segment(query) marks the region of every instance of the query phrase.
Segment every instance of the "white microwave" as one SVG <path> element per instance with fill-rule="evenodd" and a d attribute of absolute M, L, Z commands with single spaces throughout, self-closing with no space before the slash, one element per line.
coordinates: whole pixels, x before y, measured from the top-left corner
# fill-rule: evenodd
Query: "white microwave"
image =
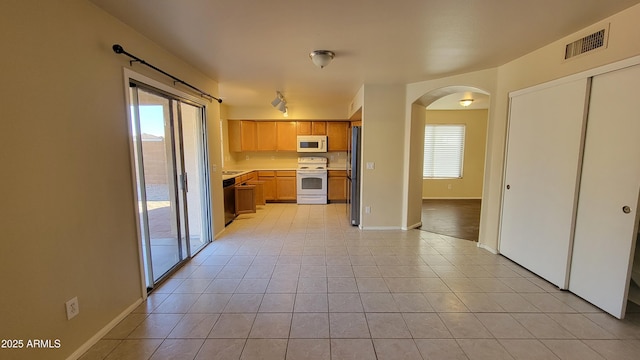
<path fill-rule="evenodd" d="M 297 138 L 297 152 L 327 152 L 327 136 L 317 135 L 298 135 Z"/>

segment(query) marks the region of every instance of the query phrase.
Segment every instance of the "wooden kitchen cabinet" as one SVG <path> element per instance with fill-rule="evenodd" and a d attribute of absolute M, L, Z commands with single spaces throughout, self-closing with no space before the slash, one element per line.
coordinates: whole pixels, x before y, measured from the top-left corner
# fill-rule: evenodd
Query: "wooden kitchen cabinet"
<path fill-rule="evenodd" d="M 297 123 L 294 121 L 280 121 L 276 123 L 276 151 L 297 151 Z"/>
<path fill-rule="evenodd" d="M 282 201 L 297 200 L 297 194 L 296 171 L 276 171 L 276 196 L 278 201 Z"/>
<path fill-rule="evenodd" d="M 238 120 L 230 120 L 228 123 L 229 150 L 233 152 L 252 151 L 256 151 L 257 147 L 256 145 L 257 131 L 256 124 L 254 121 Z"/>
<path fill-rule="evenodd" d="M 280 170 L 276 171 L 272 170 L 260 170 L 258 173 L 258 178 L 260 182 L 263 182 L 263 195 L 265 200 L 271 202 L 276 202 L 281 201 L 288 202 L 297 200 L 297 195 L 296 170 Z"/>
<path fill-rule="evenodd" d="M 328 170 L 328 190 L 327 197 L 329 201 L 339 202 L 343 202 L 347 200 L 347 175 L 345 170 Z"/>
<path fill-rule="evenodd" d="M 235 211 L 236 215 L 256 212 L 256 200 L 255 185 L 235 185 Z"/>
<path fill-rule="evenodd" d="M 348 145 L 348 136 L 349 122 L 341 121 L 335 122 L 326 122 L 327 137 L 328 147 L 328 151 L 347 151 Z"/>
<path fill-rule="evenodd" d="M 258 205 L 264 205 L 266 204 L 266 200 L 264 196 L 264 181 L 254 180 L 248 180 L 247 183 L 249 185 L 255 186 L 255 204 Z"/>
<path fill-rule="evenodd" d="M 298 121 L 297 124 L 297 135 L 327 135 L 327 122 L 323 121 Z"/>
<path fill-rule="evenodd" d="M 275 121 L 256 121 L 256 135 L 257 151 L 272 151 L 276 150 L 277 140 L 277 127 Z"/>
<path fill-rule="evenodd" d="M 276 201 L 276 190 L 275 171 L 258 171 L 258 180 L 263 182 L 263 194 L 265 201 Z"/>

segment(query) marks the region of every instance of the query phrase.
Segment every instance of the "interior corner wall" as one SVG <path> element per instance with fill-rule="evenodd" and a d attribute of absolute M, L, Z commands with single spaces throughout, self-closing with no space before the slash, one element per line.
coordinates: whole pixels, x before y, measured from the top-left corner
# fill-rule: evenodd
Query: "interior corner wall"
<path fill-rule="evenodd" d="M 363 229 L 402 229 L 404 165 L 404 140 L 405 128 L 404 123 L 405 85 L 364 85 L 362 144 L 361 193 L 361 204 L 362 210 L 361 225 Z M 372 163 L 374 169 L 367 169 L 366 163 Z M 370 206 L 370 214 L 363 210 Z"/>
<path fill-rule="evenodd" d="M 636 20 L 640 19 L 640 5 L 636 5 L 573 34 L 563 38 L 498 68 L 497 81 L 497 90 L 488 129 L 487 160 L 479 237 L 486 247 L 498 249 L 499 228 L 506 133 L 508 117 L 509 93 L 515 91 L 632 57 L 640 55 L 640 23 Z M 565 45 L 602 27 L 610 24 L 607 48 L 583 55 L 563 62 Z"/>
<path fill-rule="evenodd" d="M 3 165 L 0 210 L 0 266 L 3 294 L 0 298 L 0 339 L 60 339 L 60 349 L 42 349 L 0 350 L 0 357 L 15 359 L 66 359 L 106 326 L 142 298 L 143 288 L 136 225 L 136 218 L 123 68 L 129 66 L 129 59 L 112 51 L 111 46 L 118 42 L 128 51 L 212 94 L 217 95 L 216 83 L 86 0 L 57 2 L 29 0 L 19 1 L 0 1 L 0 44 L 9 51 L 0 57 L 0 67 L 4 70 L 0 98 L 2 125 L 0 132 L 0 161 Z M 214 212 L 223 215 L 213 223 L 217 231 L 224 227 L 221 178 L 212 173 Z M 80 314 L 71 320 L 66 320 L 65 301 L 78 296 Z M 171 86 L 171 80 L 139 65 L 132 65 L 133 70 Z M 215 102 L 208 106 L 207 118 L 211 121 L 219 118 L 219 106 Z M 220 155 L 215 143 L 210 143 L 210 163 L 216 166 Z M 209 140 L 219 139 L 219 127 L 209 126 Z"/>
<path fill-rule="evenodd" d="M 460 179 L 424 179 L 422 185 L 422 198 L 433 199 L 450 199 L 454 198 L 465 199 L 481 199 L 482 195 L 485 157 L 487 120 L 488 112 L 485 108 L 476 110 L 426 110 L 425 124 L 465 124 L 465 138 L 463 160 L 463 173 Z"/>

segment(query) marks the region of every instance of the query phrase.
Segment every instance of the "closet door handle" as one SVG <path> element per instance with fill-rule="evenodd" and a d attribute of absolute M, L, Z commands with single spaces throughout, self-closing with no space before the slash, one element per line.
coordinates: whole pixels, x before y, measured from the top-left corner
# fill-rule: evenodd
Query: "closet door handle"
<path fill-rule="evenodd" d="M 628 206 L 623 206 L 622 209 L 623 213 L 628 214 L 631 212 L 631 208 Z"/>

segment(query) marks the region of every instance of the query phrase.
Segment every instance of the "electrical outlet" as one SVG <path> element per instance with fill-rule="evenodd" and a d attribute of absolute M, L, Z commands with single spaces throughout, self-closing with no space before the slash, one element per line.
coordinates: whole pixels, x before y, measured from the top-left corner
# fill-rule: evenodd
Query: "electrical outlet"
<path fill-rule="evenodd" d="M 447 189 L 450 190 L 452 189 L 452 184 L 448 184 Z"/>
<path fill-rule="evenodd" d="M 79 313 L 79 306 L 77 297 L 74 297 L 66 302 L 65 305 L 66 305 L 66 309 L 67 319 L 69 320 L 78 315 Z"/>
<path fill-rule="evenodd" d="M 366 214 L 370 214 L 371 212 L 371 208 L 370 206 L 366 206 L 365 208 L 365 212 Z"/>
<path fill-rule="evenodd" d="M 216 172 L 217 170 L 217 164 L 212 164 L 211 167 L 211 172 Z"/>

